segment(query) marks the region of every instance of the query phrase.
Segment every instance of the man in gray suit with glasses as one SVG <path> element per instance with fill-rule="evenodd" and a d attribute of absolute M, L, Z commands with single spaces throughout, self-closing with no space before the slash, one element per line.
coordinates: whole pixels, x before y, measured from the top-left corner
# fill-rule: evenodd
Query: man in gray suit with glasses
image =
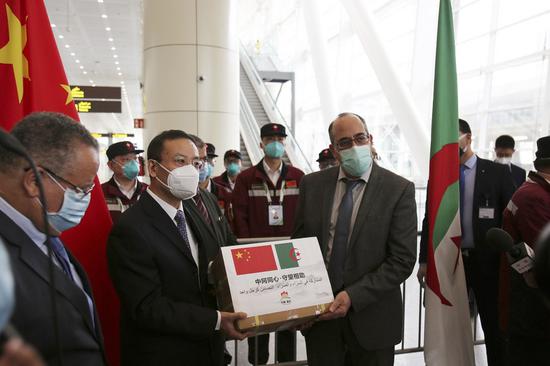
<path fill-rule="evenodd" d="M 403 324 L 400 285 L 411 275 L 416 259 L 416 238 L 417 228 L 414 184 L 375 164 L 372 159 L 371 140 L 365 121 L 358 115 L 351 113 L 342 113 L 330 124 L 329 131 L 332 151 L 341 165 L 305 176 L 301 182 L 299 201 L 293 238 L 317 236 L 326 263 L 335 299 L 328 312 L 319 317 L 318 321 L 304 331 L 307 346 L 308 366 L 367 365 L 394 365 L 394 346 L 400 342 Z"/>

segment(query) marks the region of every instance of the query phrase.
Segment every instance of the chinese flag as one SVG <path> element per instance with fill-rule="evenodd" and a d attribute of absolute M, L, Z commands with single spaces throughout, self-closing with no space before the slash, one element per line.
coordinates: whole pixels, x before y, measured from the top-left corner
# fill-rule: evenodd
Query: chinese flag
<path fill-rule="evenodd" d="M 18 121 L 28 114 L 38 111 L 53 111 L 63 113 L 78 121 L 78 115 L 71 97 L 70 90 L 43 1 L 39 0 L 0 0 L 0 126 L 9 131 Z M 62 234 L 63 240 L 84 267 L 90 279 L 105 340 L 106 351 L 111 365 L 117 365 L 119 348 L 118 341 L 118 318 L 119 306 L 116 294 L 108 276 L 106 258 L 106 241 L 111 225 L 111 221 L 97 177 L 92 195 L 90 205 L 81 223 L 76 227 Z"/>
<path fill-rule="evenodd" d="M 263 245 L 265 246 L 250 247 L 238 249 L 232 249 L 231 251 L 236 272 L 237 275 L 256 273 L 268 271 L 277 270 L 277 266 L 271 245 Z"/>

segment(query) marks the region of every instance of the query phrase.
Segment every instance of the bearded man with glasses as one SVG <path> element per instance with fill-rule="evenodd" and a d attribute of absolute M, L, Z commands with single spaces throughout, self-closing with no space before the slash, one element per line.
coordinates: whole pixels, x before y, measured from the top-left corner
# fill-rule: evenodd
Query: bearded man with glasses
<path fill-rule="evenodd" d="M 11 322 L 21 335 L 23 339 L 37 350 L 48 364 L 60 364 L 54 333 L 50 293 L 50 280 L 43 208 L 48 211 L 50 242 L 53 254 L 56 298 L 61 351 L 64 365 L 106 365 L 99 321 L 87 276 L 79 263 L 64 246 L 59 236 L 64 231 L 77 225 L 87 210 L 99 164 L 98 143 L 81 124 L 62 114 L 43 112 L 29 115 L 16 125 L 10 134 L 20 141 L 36 164 L 45 189 L 45 202 L 40 201 L 36 176 L 22 157 L 0 147 L 0 245 L 5 245 L 10 255 L 15 284 L 16 306 Z"/>

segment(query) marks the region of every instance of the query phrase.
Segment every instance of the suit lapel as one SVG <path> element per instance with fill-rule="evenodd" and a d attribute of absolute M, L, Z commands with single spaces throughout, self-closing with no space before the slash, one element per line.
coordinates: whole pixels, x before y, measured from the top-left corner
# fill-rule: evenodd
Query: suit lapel
<path fill-rule="evenodd" d="M 12 245 L 19 247 L 19 259 L 33 271 L 40 278 L 47 283 L 50 284 L 49 265 L 49 259 L 27 235 L 15 223 L 5 216 L 4 212 L 0 212 L 0 228 L 2 228 L 2 236 Z M 66 299 L 79 311 L 83 318 L 91 333 L 98 337 L 93 325 L 91 315 L 86 296 L 83 292 L 58 266 L 54 265 L 54 276 L 55 288 L 57 292 Z M 71 256 L 71 261 L 77 269 L 78 263 Z M 77 274 L 82 278 L 81 273 Z"/>
<path fill-rule="evenodd" d="M 351 249 L 357 240 L 359 233 L 363 228 L 362 223 L 365 223 L 369 212 L 377 204 L 377 200 L 381 195 L 378 193 L 381 187 L 380 171 L 377 165 L 373 164 L 369 180 L 366 185 L 355 222 L 353 226 L 353 229 L 348 246 L 348 250 Z"/>
<path fill-rule="evenodd" d="M 323 203 L 322 208 L 322 216 L 323 220 L 322 224 L 321 245 L 321 249 L 323 254 L 325 254 L 327 249 L 330 223 L 334 198 L 337 182 L 339 172 L 339 168 L 335 166 L 327 175 L 327 179 L 324 185 L 325 186 L 323 195 L 322 200 Z"/>
<path fill-rule="evenodd" d="M 193 265 L 196 265 L 191 253 L 185 242 L 181 236 L 174 222 L 150 195 L 146 192 L 141 196 L 140 201 L 147 215 L 150 217 L 152 225 L 177 248 L 178 248 Z"/>

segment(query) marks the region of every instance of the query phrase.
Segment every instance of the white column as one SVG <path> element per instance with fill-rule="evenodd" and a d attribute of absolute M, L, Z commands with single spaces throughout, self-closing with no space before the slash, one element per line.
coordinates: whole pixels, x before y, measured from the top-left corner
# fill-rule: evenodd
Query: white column
<path fill-rule="evenodd" d="M 323 119 L 327 128 L 338 113 L 338 109 L 333 84 L 331 79 L 333 75 L 330 71 L 327 60 L 328 51 L 326 46 L 327 40 L 324 30 L 320 23 L 320 15 L 318 5 L 318 0 L 304 0 L 302 12 L 304 17 L 306 32 L 308 37 L 311 56 L 317 87 Z"/>
<path fill-rule="evenodd" d="M 419 175 L 428 176 L 429 156 L 429 150 L 430 146 L 427 129 L 420 119 L 419 114 L 413 102 L 410 92 L 404 83 L 400 80 L 380 38 L 374 18 L 364 2 L 357 0 L 340 0 L 346 10 L 353 26 L 374 69 L 383 91 L 400 126 L 400 130 L 408 144 L 413 157 L 419 170 Z"/>
<path fill-rule="evenodd" d="M 143 72 L 145 124 L 144 135 L 144 147 L 159 132 L 169 129 L 179 129 L 200 136 L 204 141 L 214 143 L 219 156 L 229 149 L 239 149 L 239 66 L 238 39 L 236 31 L 237 0 L 164 0 L 160 3 L 152 0 L 144 0 L 144 68 Z M 216 173 L 223 171 L 223 164 L 218 163 Z"/>

